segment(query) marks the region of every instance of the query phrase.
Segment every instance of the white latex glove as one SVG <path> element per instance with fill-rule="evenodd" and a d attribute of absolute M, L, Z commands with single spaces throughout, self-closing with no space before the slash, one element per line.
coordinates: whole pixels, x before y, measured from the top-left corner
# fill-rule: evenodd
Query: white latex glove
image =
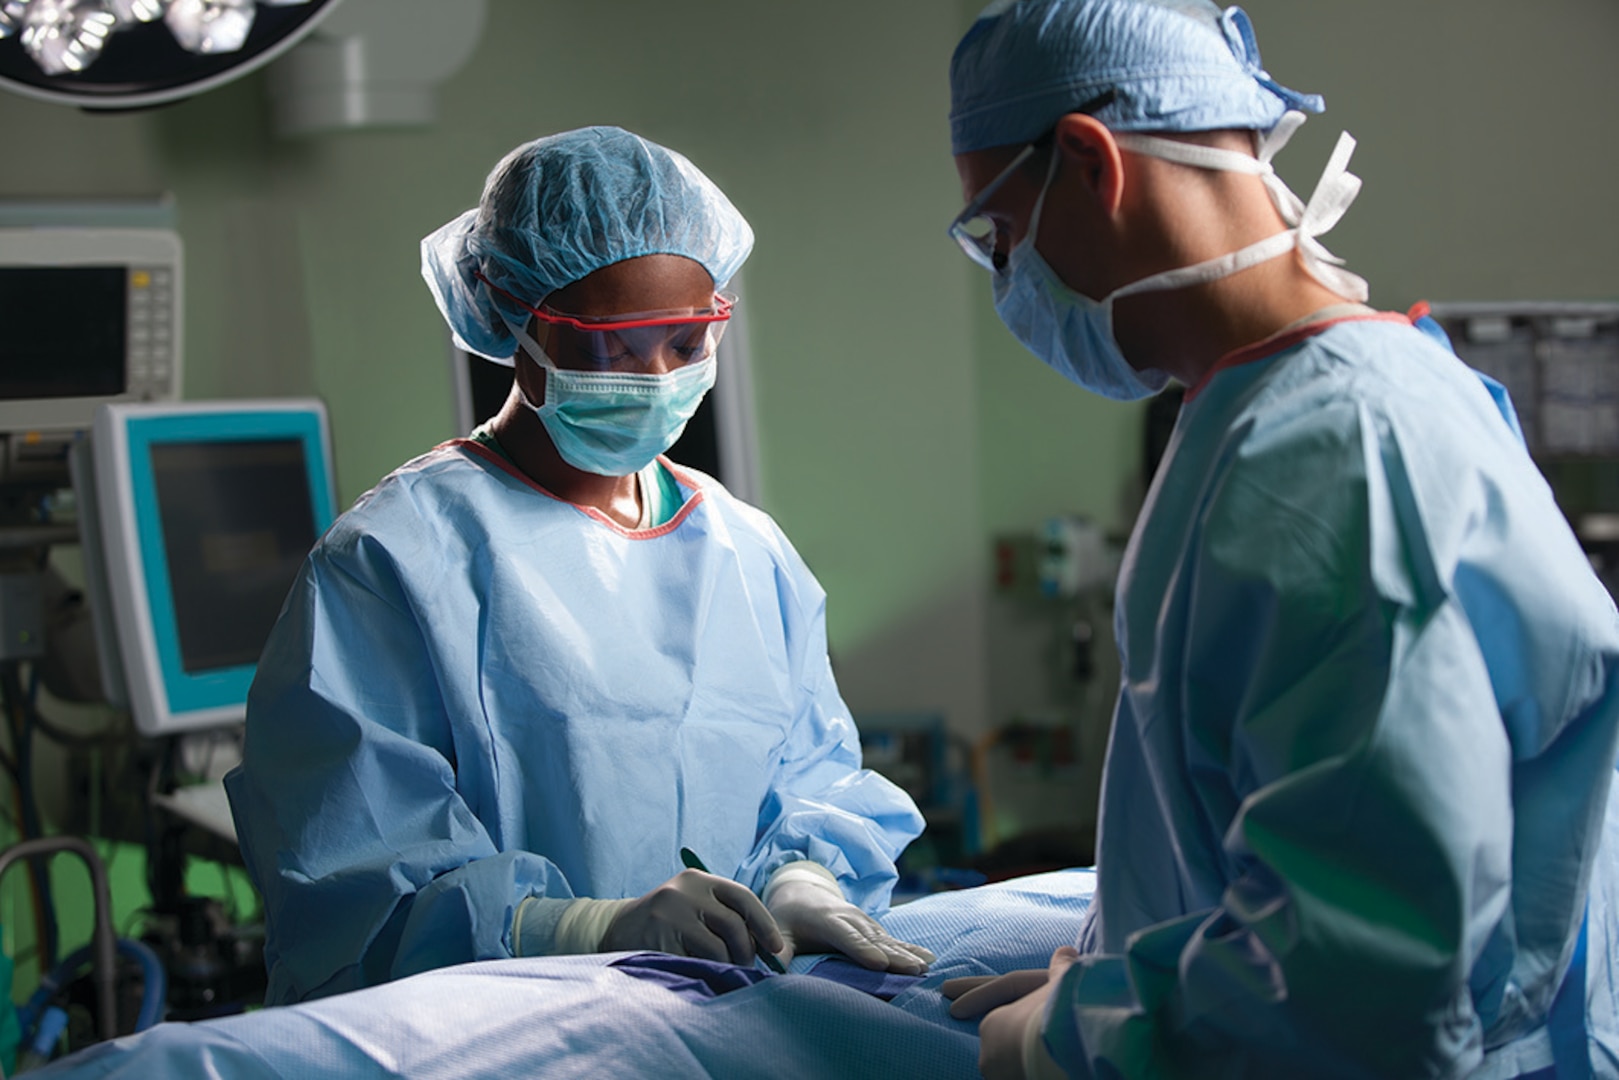
<path fill-rule="evenodd" d="M 638 899 L 612 902 L 611 919 L 601 936 L 598 951 L 651 950 L 741 965 L 753 964 L 757 947 L 778 954 L 786 943 L 771 914 L 750 889 L 732 880 L 688 868 Z"/>
<path fill-rule="evenodd" d="M 798 952 L 826 951 L 840 953 L 873 970 L 886 970 L 901 974 L 922 974 L 936 957 L 928 949 L 892 938 L 873 918 L 845 899 L 831 872 L 812 862 L 793 862 L 781 868 L 773 874 L 765 890 L 765 904 L 786 939 L 785 961 Z"/>

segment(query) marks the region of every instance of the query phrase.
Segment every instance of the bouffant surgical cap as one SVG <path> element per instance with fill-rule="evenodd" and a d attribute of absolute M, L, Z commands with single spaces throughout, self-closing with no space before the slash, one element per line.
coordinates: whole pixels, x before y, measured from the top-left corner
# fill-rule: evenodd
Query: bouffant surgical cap
<path fill-rule="evenodd" d="M 954 154 L 1033 141 L 1052 129 L 1061 116 L 1085 107 L 1111 130 L 1122 132 L 1239 129 L 1271 130 L 1288 110 L 1322 112 L 1322 98 L 1283 88 L 1263 69 L 1251 23 L 1239 7 L 1221 10 L 1208 0 L 998 0 L 983 11 L 956 48 L 950 67 L 952 147 Z"/>
<path fill-rule="evenodd" d="M 718 290 L 738 271 L 753 246 L 753 230 L 720 189 L 682 155 L 621 129 L 595 126 L 538 139 L 512 150 L 489 174 L 479 206 L 456 217 L 421 241 L 422 273 L 460 348 L 509 364 L 516 347 L 511 326 L 524 327 L 530 315 L 517 301 L 536 306 L 548 295 L 609 264 L 649 254 L 674 254 L 693 259 L 708 271 Z"/>

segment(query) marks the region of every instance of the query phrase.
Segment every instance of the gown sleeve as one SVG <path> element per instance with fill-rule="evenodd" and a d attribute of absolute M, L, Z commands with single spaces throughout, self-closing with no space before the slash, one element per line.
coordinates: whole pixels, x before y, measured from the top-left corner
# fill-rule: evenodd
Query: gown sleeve
<path fill-rule="evenodd" d="M 572 897 L 562 872 L 541 856 L 519 851 L 500 852 L 457 788 L 456 749 L 421 627 L 409 612 L 386 562 L 361 539 L 341 551 L 323 542 L 305 563 L 264 651 L 250 695 L 243 764 L 226 778 L 245 862 L 266 904 L 269 1002 L 288 1003 L 321 997 L 460 962 L 510 957 L 514 912 L 526 896 Z"/>
<path fill-rule="evenodd" d="M 1479 1062 L 1483 1036 L 1475 1005 L 1503 988 L 1474 984 L 1476 961 L 1511 922 L 1514 835 L 1538 820 L 1515 807 L 1537 764 L 1562 770 L 1538 819 L 1559 855 L 1560 929 L 1578 927 L 1583 880 L 1594 855 L 1613 757 L 1614 661 L 1612 615 L 1573 544 L 1548 550 L 1505 543 L 1499 488 L 1413 460 L 1385 419 L 1348 405 L 1345 413 L 1314 415 L 1267 447 L 1249 446 L 1216 482 L 1198 525 L 1196 551 L 1185 559 L 1184 676 L 1182 717 L 1135 717 L 1124 693 L 1118 724 L 1179 724 L 1182 760 L 1146 763 L 1156 786 L 1191 786 L 1199 793 L 1175 827 L 1210 833 L 1229 883 L 1218 906 L 1146 928 L 1130 938 L 1125 954 L 1082 956 L 1054 990 L 1045 1023 L 1046 1046 L 1073 1076 L 1462 1075 Z M 1557 655 L 1542 700 L 1502 706 L 1514 674 L 1540 655 Z"/>
<path fill-rule="evenodd" d="M 923 818 L 909 795 L 880 774 L 862 768 L 859 734 L 834 679 L 827 652 L 824 593 L 782 538 L 788 558 L 779 589 L 796 684 L 797 710 L 777 760 L 770 789 L 760 809 L 755 846 L 737 872 L 737 879 L 760 893 L 775 869 L 797 860 L 811 860 L 832 872 L 848 901 L 874 914 L 886 908 L 897 877 L 895 861 L 903 849 L 922 832 Z"/>

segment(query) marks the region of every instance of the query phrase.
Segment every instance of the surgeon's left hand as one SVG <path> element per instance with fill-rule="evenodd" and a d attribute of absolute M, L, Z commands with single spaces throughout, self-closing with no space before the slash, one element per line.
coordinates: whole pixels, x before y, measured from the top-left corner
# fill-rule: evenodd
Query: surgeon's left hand
<path fill-rule="evenodd" d="M 922 974 L 936 957 L 926 948 L 893 938 L 870 916 L 844 898 L 839 888 L 824 870 L 824 880 L 791 866 L 780 872 L 767 891 L 766 905 L 788 944 L 781 956 L 787 962 L 798 952 L 824 951 L 842 953 L 869 969 L 890 971 L 900 974 Z"/>
<path fill-rule="evenodd" d="M 981 1016 L 979 1068 L 986 1080 L 1027 1080 L 1032 1075 L 1026 1068 L 1025 1041 L 1032 1036 L 1037 1053 L 1044 1055 L 1033 1076 L 1056 1075 L 1060 1072 L 1045 1051 L 1039 1036 L 1047 999 L 1080 954 L 1066 945 L 1054 952 L 1047 969 L 1026 969 L 995 977 L 969 977 L 947 980 L 941 987 L 942 994 L 952 1000 L 951 1015 L 959 1020 Z M 1042 1066 L 1057 1071 L 1047 1073 Z"/>

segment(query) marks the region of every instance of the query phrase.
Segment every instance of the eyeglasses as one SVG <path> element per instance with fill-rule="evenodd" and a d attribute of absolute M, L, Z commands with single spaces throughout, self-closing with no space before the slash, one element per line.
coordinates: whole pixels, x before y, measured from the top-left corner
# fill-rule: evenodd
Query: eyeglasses
<path fill-rule="evenodd" d="M 1005 256 L 995 252 L 996 227 L 994 222 L 982 212 L 984 205 L 995 193 L 1037 150 L 1036 143 L 1031 143 L 1023 148 L 1004 169 L 977 193 L 951 223 L 947 231 L 968 257 L 981 266 L 993 272 L 1000 270 L 1005 262 Z"/>
<path fill-rule="evenodd" d="M 1048 132 L 1023 148 L 1003 170 L 975 195 L 949 225 L 947 233 L 973 262 L 995 273 L 1004 267 L 1006 259 L 995 252 L 996 224 L 982 211 L 985 204 L 1006 181 L 1040 149 L 1053 143 L 1053 132 Z M 1112 103 L 1116 97 L 1116 91 L 1110 89 L 1069 111 L 1091 114 Z"/>
<path fill-rule="evenodd" d="M 731 317 L 736 297 L 731 293 L 715 292 L 710 306 L 615 314 L 601 317 L 564 313 L 546 306 L 534 307 L 489 281 L 480 271 L 474 274 L 492 290 L 513 301 L 543 323 L 560 328 L 565 332 L 557 350 L 565 355 L 551 357 L 563 366 L 602 370 L 633 368 L 646 365 L 660 355 L 679 367 L 713 356 Z"/>

